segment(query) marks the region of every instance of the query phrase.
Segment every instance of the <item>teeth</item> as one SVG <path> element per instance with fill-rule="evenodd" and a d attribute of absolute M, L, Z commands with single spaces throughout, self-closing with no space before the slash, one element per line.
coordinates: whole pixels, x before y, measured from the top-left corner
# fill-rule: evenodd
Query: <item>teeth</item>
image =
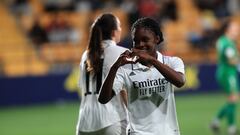
<path fill-rule="evenodd" d="M 126 58 L 127 61 L 130 61 L 135 62 L 138 58 L 138 56 L 133 56 L 135 57 Z"/>

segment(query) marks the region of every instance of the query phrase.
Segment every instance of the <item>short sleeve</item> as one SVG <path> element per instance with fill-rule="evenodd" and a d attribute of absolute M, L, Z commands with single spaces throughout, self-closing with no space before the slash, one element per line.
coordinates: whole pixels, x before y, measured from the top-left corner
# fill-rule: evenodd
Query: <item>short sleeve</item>
<path fill-rule="evenodd" d="M 170 57 L 170 62 L 169 60 L 170 63 L 169 64 L 171 68 L 178 72 L 180 72 L 184 74 L 185 74 L 184 64 L 181 58 L 177 57 Z"/>
<path fill-rule="evenodd" d="M 85 86 L 85 80 L 86 82 L 85 78 L 86 74 L 86 69 L 85 71 L 86 67 L 84 66 L 86 66 L 85 62 L 87 58 L 87 52 L 85 51 L 82 56 L 82 57 L 79 67 L 80 75 L 79 76 L 78 87 L 83 90 Z"/>
<path fill-rule="evenodd" d="M 116 75 L 115 80 L 114 78 L 113 89 L 115 93 L 116 94 L 117 94 L 122 90 L 124 89 L 124 75 L 125 77 L 123 68 L 120 67 L 117 72 Z"/>

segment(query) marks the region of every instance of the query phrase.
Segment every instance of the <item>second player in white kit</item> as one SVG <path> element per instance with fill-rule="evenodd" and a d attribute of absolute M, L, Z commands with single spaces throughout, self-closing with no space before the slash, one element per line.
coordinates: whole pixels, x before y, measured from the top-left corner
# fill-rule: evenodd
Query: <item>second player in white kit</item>
<path fill-rule="evenodd" d="M 114 63 L 121 53 L 125 51 L 126 49 L 115 44 L 120 41 L 121 29 L 119 19 L 113 15 L 108 13 L 106 13 L 98 17 L 93 24 L 91 33 L 90 42 L 87 50 L 83 53 L 80 65 L 80 75 L 79 86 L 82 92 L 80 109 L 79 113 L 79 117 L 77 125 L 76 135 L 126 135 L 126 127 L 127 123 L 126 118 L 126 110 L 121 97 L 120 94 L 116 95 L 111 102 L 103 105 L 98 102 L 98 98 L 99 92 L 102 82 L 106 76 L 109 70 L 110 66 Z"/>

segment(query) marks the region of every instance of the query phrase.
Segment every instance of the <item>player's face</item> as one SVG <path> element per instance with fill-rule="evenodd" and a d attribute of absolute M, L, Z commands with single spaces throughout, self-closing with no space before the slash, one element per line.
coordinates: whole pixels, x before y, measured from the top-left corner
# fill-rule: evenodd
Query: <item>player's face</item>
<path fill-rule="evenodd" d="M 238 23 L 236 22 L 231 22 L 229 28 L 229 30 L 228 31 L 231 36 L 231 37 L 233 40 L 237 40 L 240 32 L 240 28 Z"/>
<path fill-rule="evenodd" d="M 146 51 L 149 55 L 155 56 L 156 55 L 157 45 L 158 41 L 159 43 L 159 37 L 155 35 L 155 33 L 149 29 L 147 28 L 138 28 L 133 30 L 133 47 L 136 49 L 138 49 L 142 51 Z"/>

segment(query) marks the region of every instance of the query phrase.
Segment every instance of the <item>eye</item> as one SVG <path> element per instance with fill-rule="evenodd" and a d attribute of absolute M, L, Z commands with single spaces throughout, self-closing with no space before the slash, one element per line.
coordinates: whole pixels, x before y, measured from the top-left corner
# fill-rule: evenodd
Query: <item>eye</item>
<path fill-rule="evenodd" d="M 138 40 L 134 38 L 133 41 L 134 46 L 135 45 L 140 43 L 140 40 Z"/>
<path fill-rule="evenodd" d="M 148 42 L 149 40 L 149 38 L 145 37 L 142 39 L 142 42 Z"/>

